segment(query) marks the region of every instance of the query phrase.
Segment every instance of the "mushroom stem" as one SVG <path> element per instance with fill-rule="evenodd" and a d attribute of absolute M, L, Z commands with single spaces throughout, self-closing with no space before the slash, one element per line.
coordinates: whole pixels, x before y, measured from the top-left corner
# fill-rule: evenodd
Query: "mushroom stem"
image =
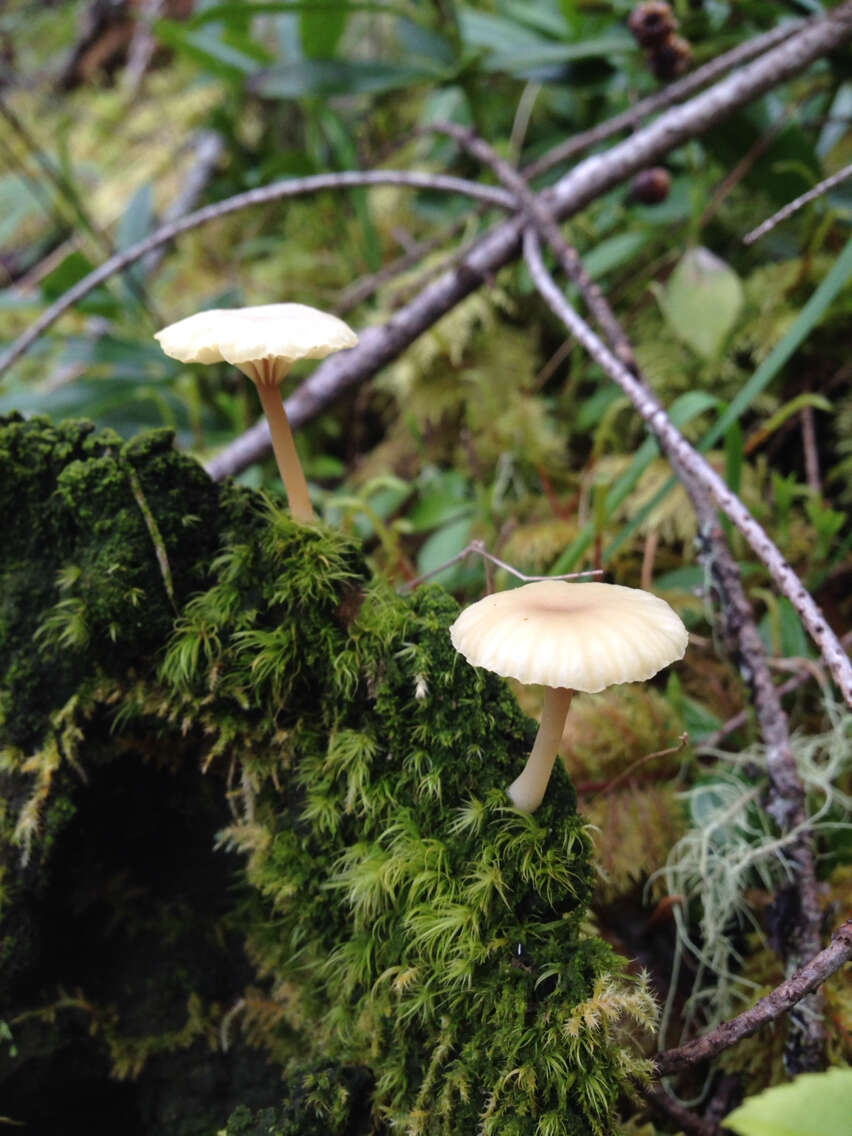
<path fill-rule="evenodd" d="M 295 446 L 291 429 L 283 404 L 278 386 L 259 381 L 256 385 L 262 406 L 269 423 L 274 454 L 285 487 L 292 516 L 303 522 L 315 521 L 315 514 L 311 503 L 307 484 Z"/>
<path fill-rule="evenodd" d="M 540 725 L 533 747 L 523 771 L 509 787 L 507 793 L 514 806 L 523 812 L 532 813 L 540 806 L 546 790 L 561 740 L 566 718 L 574 691 L 570 689 L 546 687 Z"/>

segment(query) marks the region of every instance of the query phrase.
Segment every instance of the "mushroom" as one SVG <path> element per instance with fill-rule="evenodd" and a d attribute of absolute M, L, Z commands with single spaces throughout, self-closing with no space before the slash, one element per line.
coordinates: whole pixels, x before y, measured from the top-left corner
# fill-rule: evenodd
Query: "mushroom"
<path fill-rule="evenodd" d="M 524 769 L 506 791 L 515 808 L 532 814 L 542 802 L 559 746 L 573 691 L 596 693 L 613 684 L 645 680 L 684 655 L 688 636 L 682 621 L 665 601 L 643 590 L 602 583 L 573 583 L 549 579 L 490 595 L 466 608 L 449 629 L 453 645 L 472 664 L 524 683 L 545 685 L 544 702 L 539 731 Z"/>
<path fill-rule="evenodd" d="M 358 342 L 357 336 L 341 319 L 305 305 L 290 303 L 265 305 L 240 309 L 216 309 L 200 312 L 162 329 L 155 336 L 166 354 L 185 363 L 213 363 L 225 361 L 237 367 L 255 383 L 270 429 L 273 449 L 293 516 L 302 521 L 312 521 L 314 516 L 307 485 L 295 447 L 289 422 L 278 389 L 295 361 L 302 358 L 320 359 L 335 351 L 352 347 Z"/>

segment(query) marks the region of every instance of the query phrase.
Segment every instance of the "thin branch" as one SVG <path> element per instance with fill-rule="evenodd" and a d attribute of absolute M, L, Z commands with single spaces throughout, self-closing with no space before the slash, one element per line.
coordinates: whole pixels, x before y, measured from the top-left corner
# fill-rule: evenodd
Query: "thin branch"
<path fill-rule="evenodd" d="M 769 788 L 766 812 L 777 822 L 781 835 L 790 837 L 785 853 L 791 869 L 789 882 L 776 893 L 772 906 L 785 914 L 778 922 L 778 949 L 787 969 L 795 969 L 818 952 L 821 942 L 822 913 L 819 899 L 812 831 L 808 821 L 805 792 L 791 744 L 788 721 L 770 671 L 766 652 L 742 583 L 740 569 L 730 551 L 709 492 L 676 466 L 697 512 L 701 558 L 716 594 L 721 632 L 752 695 L 764 745 Z M 825 1061 L 825 1033 L 822 992 L 814 992 L 802 1003 L 801 1012 L 793 1018 L 785 1050 L 785 1062 L 789 1075 L 822 1069 Z"/>
<path fill-rule="evenodd" d="M 593 790 L 586 787 L 586 791 L 594 791 L 600 796 L 608 795 L 619 785 L 633 776 L 636 771 L 647 763 L 657 758 L 672 755 L 683 750 L 689 742 L 689 732 L 683 732 L 679 738 L 677 744 L 663 749 L 648 753 L 635 760 L 625 769 L 612 779 L 604 782 Z M 576 785 L 578 794 L 583 792 L 583 782 Z"/>
<path fill-rule="evenodd" d="M 532 192 L 523 177 L 486 142 L 472 131 L 451 122 L 431 123 L 427 130 L 451 137 L 464 149 L 482 163 L 489 166 L 507 190 L 513 193 L 526 216 L 554 252 L 563 271 L 579 289 L 594 319 L 622 362 L 635 373 L 636 365 L 631 346 L 602 292 L 589 275 L 576 250 L 565 241 L 556 219 L 542 197 Z"/>
<path fill-rule="evenodd" d="M 789 1011 L 807 995 L 814 991 L 852 959 L 852 919 L 845 922 L 834 935 L 830 945 L 769 994 L 741 1014 L 717 1027 L 703 1037 L 662 1053 L 654 1059 L 658 1076 L 665 1076 L 685 1070 L 730 1048 Z"/>
<path fill-rule="evenodd" d="M 323 191 L 365 186 L 394 185 L 460 194 L 511 211 L 515 204 L 512 196 L 497 188 L 478 185 L 460 178 L 438 174 L 385 170 L 361 172 L 357 171 L 317 175 L 286 180 L 240 194 L 196 211 L 162 226 L 145 239 L 114 255 L 57 299 L 11 346 L 0 359 L 0 376 L 66 311 L 113 275 L 185 232 L 204 224 L 245 208 L 274 201 Z"/>
<path fill-rule="evenodd" d="M 805 205 L 826 193 L 837 185 L 852 177 L 852 162 L 850 164 L 818 183 L 808 191 L 790 202 L 765 221 L 743 237 L 743 243 L 749 245 L 754 243 L 780 223 L 787 219 Z"/>
<path fill-rule="evenodd" d="M 766 92 L 792 77 L 828 51 L 835 50 L 852 36 L 852 0 L 800 27 L 787 40 L 686 103 L 671 110 L 607 152 L 587 158 L 545 193 L 545 201 L 557 220 L 567 220 L 593 200 Z M 514 218 L 493 227 L 477 241 L 460 262 L 419 293 L 409 304 L 398 310 L 384 326 L 365 329 L 356 348 L 323 361 L 286 402 L 287 415 L 295 427 L 314 417 L 349 388 L 373 376 L 379 369 L 400 355 L 418 336 L 520 253 L 523 219 Z M 267 424 L 262 420 L 218 454 L 206 467 L 215 480 L 240 472 L 266 454 L 270 444 Z"/>
<path fill-rule="evenodd" d="M 640 414 L 670 456 L 709 491 L 718 505 L 741 531 L 758 557 L 766 566 L 779 589 L 792 603 L 838 684 L 846 701 L 852 706 L 852 665 L 818 606 L 770 538 L 703 456 L 697 452 L 671 422 L 662 406 L 609 350 L 567 302 L 544 265 L 537 236 L 528 229 L 525 235 L 525 254 L 534 282 L 551 309 L 592 357 L 629 397 Z"/>
<path fill-rule="evenodd" d="M 635 104 L 623 112 L 588 130 L 573 136 L 549 151 L 539 159 L 523 168 L 522 173 L 527 179 L 532 179 L 595 145 L 636 126 L 646 117 L 666 109 L 691 96 L 718 79 L 727 72 L 750 61 L 788 39 L 803 26 L 801 21 L 792 21 L 762 35 L 749 40 L 710 61 L 683 78 Z"/>
<path fill-rule="evenodd" d="M 373 295 L 384 285 L 420 263 L 425 257 L 443 247 L 448 241 L 461 232 L 467 222 L 467 218 L 460 218 L 432 237 L 415 243 L 410 249 L 375 272 L 360 278 L 341 292 L 334 308 L 335 314 L 343 317 Z"/>
<path fill-rule="evenodd" d="M 713 750 L 729 735 L 744 727 L 748 723 L 749 713 L 747 708 L 734 715 L 715 731 L 703 737 L 696 747 L 698 752 Z M 811 666 L 802 666 L 801 671 L 776 688 L 779 698 L 793 692 L 810 680 L 817 676 Z M 852 648 L 852 632 L 848 632 L 839 640 L 844 648 Z"/>
<path fill-rule="evenodd" d="M 397 589 L 400 594 L 413 590 L 422 583 L 472 554 L 478 555 L 488 562 L 503 569 L 524 582 L 532 582 L 554 580 L 566 580 L 603 574 L 601 570 L 593 569 L 559 575 L 527 575 L 488 551 L 483 541 L 476 539 L 471 541 L 459 552 L 434 569 L 406 582 Z"/>

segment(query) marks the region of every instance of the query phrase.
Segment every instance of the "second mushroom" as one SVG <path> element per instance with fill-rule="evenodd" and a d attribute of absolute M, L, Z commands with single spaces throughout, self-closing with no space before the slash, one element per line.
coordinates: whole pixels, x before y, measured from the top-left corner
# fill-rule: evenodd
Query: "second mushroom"
<path fill-rule="evenodd" d="M 341 319 L 305 305 L 290 303 L 234 309 L 216 309 L 200 312 L 163 329 L 155 335 L 166 354 L 185 363 L 209 363 L 227 362 L 237 367 L 255 383 L 261 403 L 269 424 L 273 449 L 293 517 L 301 521 L 313 521 L 314 514 L 305 477 L 297 453 L 279 388 L 294 362 L 303 358 L 320 359 L 336 351 L 355 346 L 358 337 Z"/>
<path fill-rule="evenodd" d="M 454 647 L 472 664 L 527 684 L 540 684 L 546 688 L 539 731 L 523 771 L 506 790 L 514 807 L 531 814 L 541 805 L 559 747 L 573 691 L 596 693 L 613 684 L 646 680 L 685 654 L 688 636 L 682 621 L 665 601 L 643 590 L 602 583 L 571 583 L 553 580 L 536 582 L 485 597 L 462 612 L 449 630 Z"/>

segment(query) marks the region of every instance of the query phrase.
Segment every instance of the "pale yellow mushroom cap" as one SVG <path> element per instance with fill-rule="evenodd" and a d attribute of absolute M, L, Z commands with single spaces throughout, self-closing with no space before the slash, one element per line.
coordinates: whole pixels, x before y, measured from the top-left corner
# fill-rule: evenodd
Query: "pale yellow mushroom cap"
<path fill-rule="evenodd" d="M 449 630 L 453 645 L 470 663 L 521 682 L 595 693 L 613 684 L 645 680 L 684 655 L 688 636 L 682 621 L 665 601 L 647 591 L 602 583 L 573 583 L 556 580 L 536 582 L 485 597 L 464 610 Z"/>
<path fill-rule="evenodd" d="M 162 329 L 155 336 L 166 354 L 182 362 L 210 364 L 224 361 L 240 368 L 256 382 L 279 383 L 294 361 L 303 358 L 320 359 L 335 351 L 355 346 L 359 338 L 343 321 L 334 316 L 302 304 L 288 303 L 233 309 L 217 309 L 200 312 Z"/>

